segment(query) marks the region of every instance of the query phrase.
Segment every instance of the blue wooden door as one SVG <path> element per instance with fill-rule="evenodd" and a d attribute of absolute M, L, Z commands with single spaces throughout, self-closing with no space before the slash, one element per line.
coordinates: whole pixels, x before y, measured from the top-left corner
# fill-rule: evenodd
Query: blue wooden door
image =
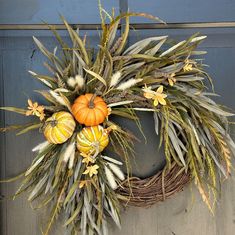
<path fill-rule="evenodd" d="M 16 24 L 22 28 L 26 28 L 25 24 L 29 24 L 34 28 L 44 20 L 52 24 L 60 24 L 59 14 L 63 15 L 71 24 L 96 24 L 100 22 L 99 17 L 98 5 L 96 0 L 7 0 L 0 0 L 0 106 L 24 106 L 28 97 L 41 100 L 39 96 L 32 91 L 41 87 L 26 71 L 31 70 L 42 73 L 46 71 L 42 65 L 44 59 L 33 43 L 32 36 L 36 36 L 52 49 L 55 42 L 50 32 L 46 30 L 7 30 Z M 205 63 L 209 65 L 208 71 L 214 79 L 215 88 L 216 92 L 224 96 L 217 98 L 220 102 L 235 109 L 235 77 L 234 73 L 235 63 L 235 28 L 229 27 L 210 28 L 204 24 L 205 28 L 194 28 L 195 24 L 199 27 L 201 22 L 222 22 L 235 21 L 235 1 L 229 0 L 177 0 L 157 0 L 142 1 L 138 0 L 102 0 L 103 6 L 108 12 L 114 7 L 116 11 L 129 9 L 131 11 L 144 12 L 159 16 L 167 22 L 172 23 L 169 29 L 147 29 L 133 30 L 130 35 L 129 44 L 147 36 L 160 35 L 169 35 L 177 41 L 199 31 L 202 35 L 208 35 L 208 39 L 200 47 L 208 52 L 205 58 Z M 122 213 L 122 228 L 121 232 L 110 223 L 110 235 L 116 235 L 120 234 L 127 235 L 184 235 L 188 234 L 195 235 L 233 235 L 235 230 L 235 187 L 234 180 L 229 180 L 223 187 L 223 193 L 219 199 L 216 216 L 212 217 L 193 186 L 187 188 L 184 192 L 180 193 L 173 198 L 147 209 L 129 208 Z M 45 221 L 46 211 L 32 211 L 26 197 L 22 196 L 14 201 L 8 200 L 1 203 L 0 234 L 5 235 L 41 235 L 40 229 Z M 7 178 L 18 174 L 28 166 L 32 160 L 31 146 L 35 145 L 42 140 L 42 136 L 37 135 L 37 132 L 32 132 L 19 139 L 14 133 L 0 134 L 0 160 L 1 178 Z M 12 124 L 16 122 L 24 123 L 25 119 L 17 114 L 0 112 L 1 126 Z M 99 42 L 99 32 L 95 30 L 81 30 L 81 35 L 87 35 L 90 39 L 90 44 L 96 46 Z M 1 194 L 4 198 L 15 193 L 18 186 L 17 182 L 1 186 Z M 59 223 L 54 226 L 52 234 L 59 235 L 66 234 Z M 149 21 L 141 18 L 134 18 L 131 23 L 149 23 Z M 59 31 L 63 36 L 67 37 L 66 31 Z M 190 22 L 189 27 L 183 28 L 186 24 Z"/>

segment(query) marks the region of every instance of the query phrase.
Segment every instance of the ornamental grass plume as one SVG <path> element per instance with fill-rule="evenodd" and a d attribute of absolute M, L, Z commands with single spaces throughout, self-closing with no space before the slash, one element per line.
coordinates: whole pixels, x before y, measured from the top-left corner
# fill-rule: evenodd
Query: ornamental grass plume
<path fill-rule="evenodd" d="M 111 78 L 110 83 L 110 87 L 114 87 L 115 86 L 119 83 L 122 73 L 119 71 L 118 71 L 114 73 Z"/>
<path fill-rule="evenodd" d="M 49 92 L 54 99 L 60 104 L 64 106 L 68 106 L 67 105 L 64 99 L 57 93 L 51 90 Z"/>
<path fill-rule="evenodd" d="M 32 152 L 37 152 L 38 150 L 39 153 L 45 149 L 46 147 L 50 145 L 51 144 L 47 141 L 45 141 L 35 146 L 32 150 Z"/>
<path fill-rule="evenodd" d="M 75 88 L 76 82 L 74 78 L 73 77 L 69 77 L 67 81 L 68 86 L 72 87 L 70 88 Z"/>
<path fill-rule="evenodd" d="M 84 78 L 80 75 L 76 75 L 75 77 L 76 87 L 78 87 L 80 90 L 84 85 Z"/>
<path fill-rule="evenodd" d="M 120 84 L 116 89 L 119 90 L 125 90 L 132 87 L 138 83 L 144 80 L 142 79 L 137 79 L 131 78 L 133 79 L 130 79 L 127 81 Z"/>
<path fill-rule="evenodd" d="M 112 163 L 108 163 L 109 168 L 110 168 L 115 175 L 116 175 L 122 182 L 125 178 L 124 174 L 118 166 Z"/>
<path fill-rule="evenodd" d="M 68 145 L 63 153 L 63 162 L 66 163 L 67 163 L 70 158 L 73 158 L 74 160 L 75 152 L 75 142 L 73 142 Z"/>
<path fill-rule="evenodd" d="M 113 190 L 117 189 L 118 186 L 115 180 L 114 174 L 112 173 L 110 169 L 106 166 L 103 168 L 105 169 L 105 173 L 108 183 Z"/>

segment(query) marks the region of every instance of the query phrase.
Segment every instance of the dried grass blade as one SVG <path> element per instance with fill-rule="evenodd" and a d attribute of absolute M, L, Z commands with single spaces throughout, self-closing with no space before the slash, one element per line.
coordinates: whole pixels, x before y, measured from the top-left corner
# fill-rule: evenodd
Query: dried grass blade
<path fill-rule="evenodd" d="M 86 72 L 94 77 L 104 84 L 106 87 L 107 85 L 107 84 L 105 80 L 98 74 L 90 70 L 84 68 L 84 69 Z"/>

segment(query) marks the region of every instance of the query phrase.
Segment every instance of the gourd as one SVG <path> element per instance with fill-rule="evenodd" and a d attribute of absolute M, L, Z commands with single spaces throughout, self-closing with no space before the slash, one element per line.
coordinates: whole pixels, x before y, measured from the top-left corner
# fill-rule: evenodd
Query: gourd
<path fill-rule="evenodd" d="M 100 124 L 104 122 L 105 119 L 108 115 L 108 108 L 106 104 L 102 98 L 93 94 L 87 93 L 87 94 L 79 96 L 75 101 L 73 105 L 72 106 L 72 113 L 75 118 L 80 124 L 84 124 L 86 126 L 95 126 Z"/>
<path fill-rule="evenodd" d="M 80 152 L 87 154 L 93 154 L 97 153 L 102 152 L 107 145 L 108 145 L 109 141 L 108 133 L 102 126 L 98 125 L 99 126 L 85 127 L 77 134 L 77 147 Z"/>
<path fill-rule="evenodd" d="M 46 120 L 45 125 L 44 134 L 48 142 L 55 144 L 60 144 L 65 142 L 71 137 L 74 132 L 75 127 L 76 125 L 73 116 L 69 113 L 64 111 L 60 111 L 55 113 L 49 118 Z"/>

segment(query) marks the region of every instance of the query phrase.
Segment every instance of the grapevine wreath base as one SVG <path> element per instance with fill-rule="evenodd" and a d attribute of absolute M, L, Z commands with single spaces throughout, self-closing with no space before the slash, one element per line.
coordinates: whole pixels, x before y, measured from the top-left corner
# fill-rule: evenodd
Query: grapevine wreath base
<path fill-rule="evenodd" d="M 120 200 L 125 203 L 129 206 L 140 207 L 147 207 L 153 205 L 159 201 L 163 201 L 170 197 L 176 193 L 182 191 L 185 186 L 190 182 L 190 175 L 184 171 L 175 163 L 168 171 L 164 170 L 158 172 L 154 175 L 150 177 L 143 179 L 137 178 L 139 177 L 134 177 L 130 178 L 130 182 L 123 182 L 121 186 L 118 190 L 118 193 L 121 195 Z M 131 187 L 128 187 L 130 183 Z"/>
<path fill-rule="evenodd" d="M 71 40 L 70 44 L 66 43 L 53 26 L 49 26 L 58 43 L 51 53 L 38 39 L 34 37 L 35 42 L 40 50 L 47 58 L 44 64 L 51 75 L 44 75 L 29 71 L 31 75 L 45 85 L 45 89 L 36 91 L 46 99 L 45 105 L 28 99 L 28 108 L 4 107 L 0 108 L 30 117 L 30 122 L 23 125 L 15 125 L 1 128 L 2 131 L 17 130 L 19 135 L 35 129 L 44 134 L 46 141 L 31 147 L 36 156 L 28 169 L 19 176 L 6 181 L 21 179 L 20 188 L 15 192 L 15 197 L 25 192 L 29 194 L 28 199 L 33 208 L 51 208 L 51 213 L 43 231 L 43 235 L 48 235 L 55 220 L 62 214 L 65 219 L 64 226 L 69 234 L 107 235 L 107 219 L 111 217 L 117 226 L 121 227 L 121 205 L 145 207 L 167 198 L 179 191 L 190 181 L 194 182 L 209 210 L 213 213 L 216 203 L 218 187 L 231 173 L 231 158 L 235 152 L 235 145 L 229 134 L 229 117 L 234 115 L 225 108 L 219 105 L 210 98 L 216 95 L 207 88 L 209 83 L 213 86 L 211 78 L 204 70 L 203 59 L 199 57 L 206 52 L 197 50 L 197 46 L 207 37 L 195 35 L 175 44 L 165 36 L 156 36 L 141 40 L 128 47 L 127 40 L 130 28 L 129 23 L 130 16 L 146 17 L 160 21 L 155 17 L 141 13 L 127 13 L 116 16 L 109 14 L 100 7 L 101 23 L 100 44 L 96 49 L 88 47 L 89 37 L 80 38 L 78 30 L 74 29 L 62 18 Z M 152 125 L 156 133 L 149 143 L 155 143 L 160 140 L 159 146 L 164 152 L 164 156 L 159 156 L 156 148 L 156 158 L 164 158 L 166 163 L 163 170 L 150 177 L 143 179 L 133 177 L 130 163 L 135 154 L 135 142 L 138 138 L 131 131 L 116 122 L 115 118 L 124 118 L 135 123 L 141 134 L 145 137 L 137 112 L 151 113 L 154 121 Z M 121 19 L 125 20 L 125 28 L 121 36 L 117 33 Z M 143 158 L 143 162 L 148 160 L 147 153 Z"/>

